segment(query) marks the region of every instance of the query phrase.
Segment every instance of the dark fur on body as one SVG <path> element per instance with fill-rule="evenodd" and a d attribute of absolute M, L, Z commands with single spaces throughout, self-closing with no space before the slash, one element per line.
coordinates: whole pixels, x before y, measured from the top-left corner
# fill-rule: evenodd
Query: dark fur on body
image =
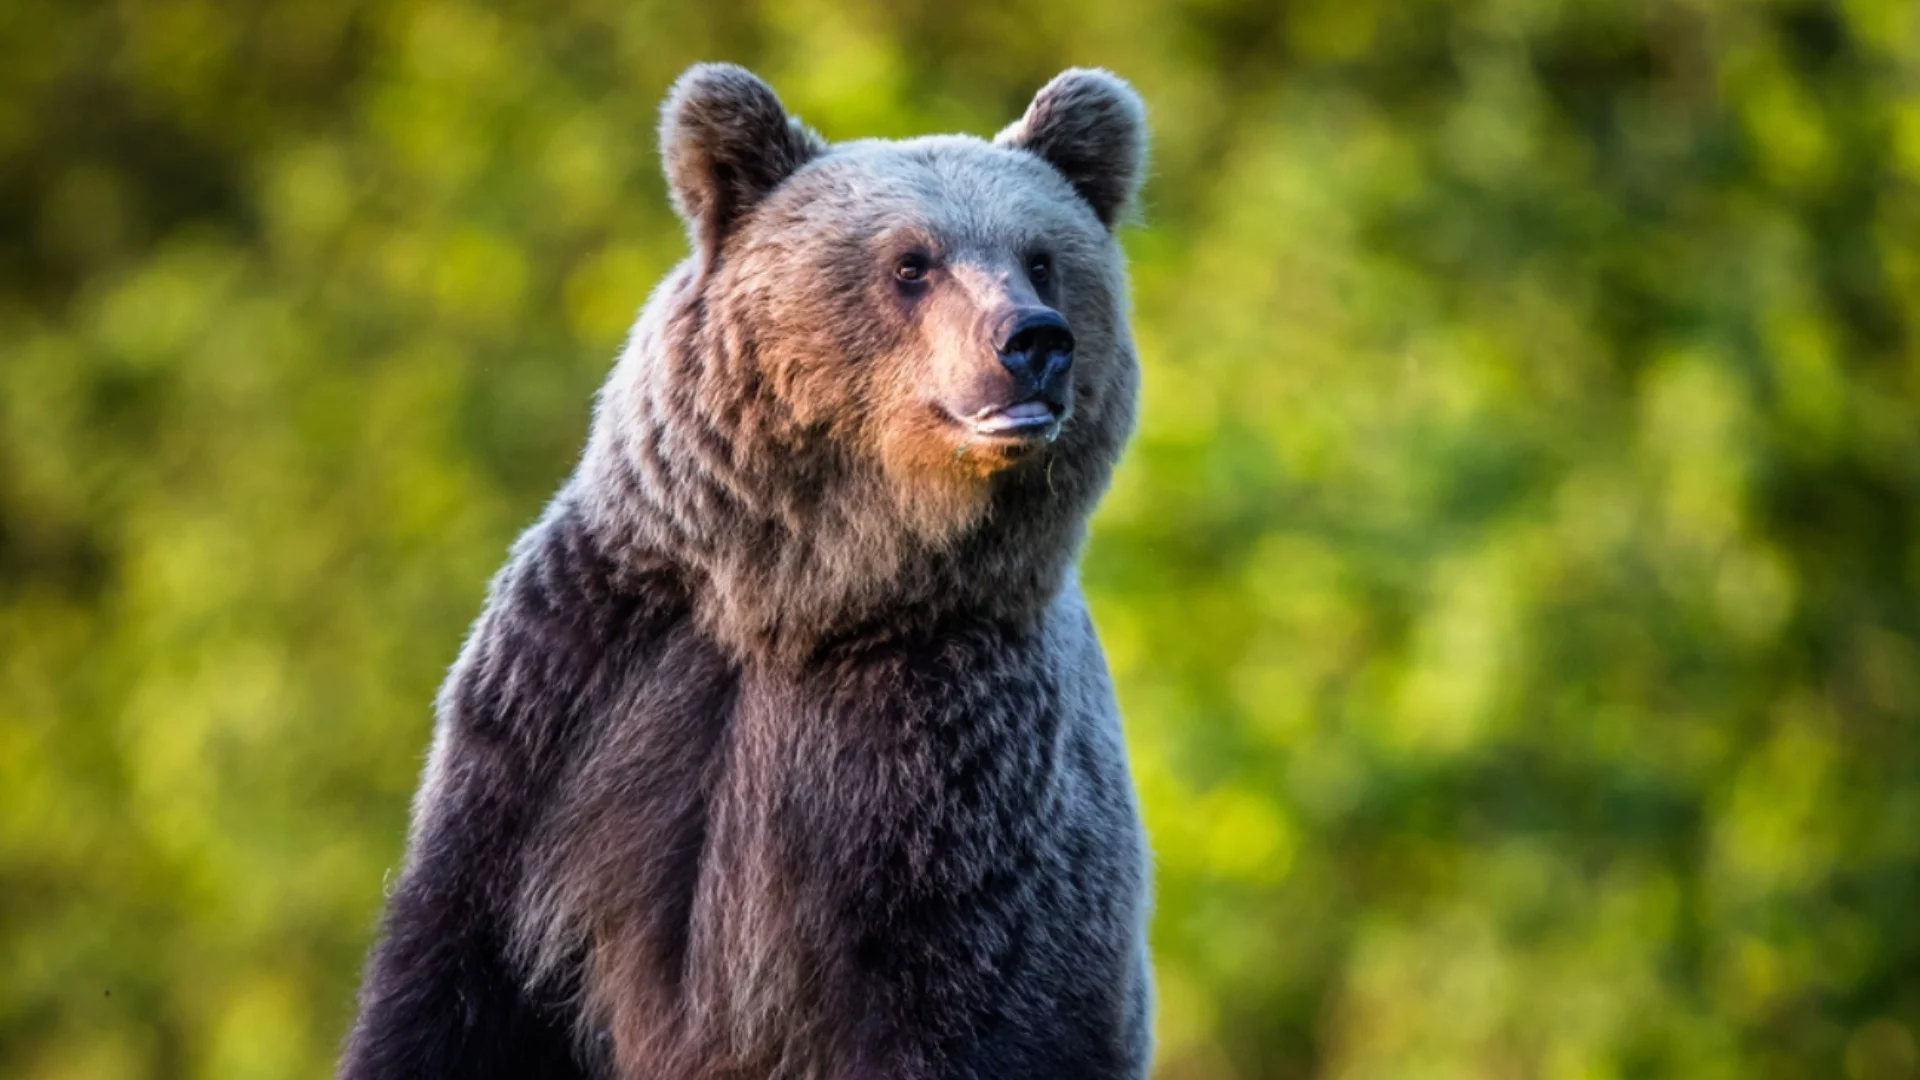
<path fill-rule="evenodd" d="M 829 147 L 789 118 L 762 83 L 737 68 L 706 66 L 684 77 L 665 108 L 662 153 L 697 252 L 657 290 L 600 399 L 587 455 L 540 522 L 520 540 L 439 699 L 435 746 L 418 796 L 408 856 L 369 966 L 341 1077 L 983 1078 L 1144 1076 L 1149 1052 L 1145 853 L 1106 667 L 1070 567 L 1131 426 L 1137 373 L 1125 322 L 1125 276 L 1110 230 L 1137 185 L 1145 139 L 1137 98 L 1103 72 L 1063 74 L 994 145 L 960 137 Z M 1006 388 L 990 339 L 1006 312 L 1044 306 L 1064 314 L 1076 338 L 1071 412 L 1050 444 L 979 440 L 952 418 Z M 927 288 L 901 288 L 886 271 L 903 246 L 928 253 L 937 276 Z M 1046 282 L 1021 272 L 1039 245 L 1053 260 Z"/>

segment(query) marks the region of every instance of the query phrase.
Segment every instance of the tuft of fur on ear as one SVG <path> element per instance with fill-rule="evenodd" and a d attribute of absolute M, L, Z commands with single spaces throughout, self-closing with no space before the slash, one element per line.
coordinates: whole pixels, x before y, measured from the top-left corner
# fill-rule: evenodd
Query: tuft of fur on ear
<path fill-rule="evenodd" d="M 1054 166 L 1092 207 L 1103 224 L 1112 229 L 1132 202 L 1143 178 L 1147 146 L 1147 132 L 1144 103 L 1127 82 L 1105 70 L 1076 68 L 1060 73 L 1038 92 L 1022 118 L 999 133 L 994 141 L 999 145 L 1031 151 Z"/>
<path fill-rule="evenodd" d="M 754 74 L 734 64 L 695 64 L 675 82 L 662 107 L 659 135 L 663 163 L 673 200 L 693 239 L 709 262 L 716 258 L 723 240 L 742 216 L 803 165 L 826 149 L 825 141 L 787 113 L 772 89 Z"/>

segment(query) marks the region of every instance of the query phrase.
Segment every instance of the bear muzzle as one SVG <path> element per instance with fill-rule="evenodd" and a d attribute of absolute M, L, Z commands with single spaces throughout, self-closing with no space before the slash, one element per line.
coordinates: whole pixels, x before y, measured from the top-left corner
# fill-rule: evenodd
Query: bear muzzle
<path fill-rule="evenodd" d="M 962 417 L 975 434 L 999 440 L 1052 442 L 1070 412 L 1072 401 L 1071 371 L 1075 339 L 1063 316 L 1048 307 L 1028 307 L 1014 310 L 1000 321 L 1004 327 L 994 348 L 1006 375 L 1003 399 Z"/>

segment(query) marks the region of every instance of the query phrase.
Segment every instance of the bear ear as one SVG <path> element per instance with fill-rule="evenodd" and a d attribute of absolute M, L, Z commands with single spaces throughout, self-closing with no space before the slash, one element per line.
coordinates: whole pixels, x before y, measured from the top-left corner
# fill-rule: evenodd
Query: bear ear
<path fill-rule="evenodd" d="M 726 235 L 742 216 L 795 171 L 826 149 L 824 141 L 787 114 L 772 88 L 746 69 L 730 64 L 698 64 L 688 70 L 672 87 L 663 105 L 659 134 L 663 165 L 676 207 L 708 262 L 715 258 Z"/>
<path fill-rule="evenodd" d="M 1070 69 L 1057 76 L 1038 92 L 1022 119 L 997 134 L 995 144 L 1030 151 L 1052 164 L 1093 208 L 1102 223 L 1113 229 L 1136 194 L 1144 173 L 1147 139 L 1145 108 L 1139 96 L 1124 80 L 1102 69 Z"/>

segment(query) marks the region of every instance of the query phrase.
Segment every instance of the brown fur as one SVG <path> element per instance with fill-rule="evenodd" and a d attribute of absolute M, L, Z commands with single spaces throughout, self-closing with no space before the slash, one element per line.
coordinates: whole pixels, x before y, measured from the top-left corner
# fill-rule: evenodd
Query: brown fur
<path fill-rule="evenodd" d="M 698 250 L 655 291 L 602 395 L 580 470 L 517 549 L 448 684 L 402 883 L 370 971 L 342 1076 L 441 1075 L 470 1060 L 486 1075 L 606 1074 L 629 1078 L 1142 1076 L 1147 1057 L 1143 847 L 1108 677 L 1070 566 L 1132 425 L 1138 371 L 1127 328 L 1124 266 L 1111 229 L 1137 185 L 1145 136 L 1137 97 L 1105 73 L 1063 74 L 996 144 L 959 136 L 827 146 L 786 115 L 765 85 L 737 68 L 702 66 L 675 86 L 660 126 L 667 173 Z M 1070 406 L 1052 440 L 995 440 L 957 420 L 1016 392 L 998 344 L 1013 314 L 1055 310 L 1073 330 Z M 891 270 L 907 250 L 927 257 L 925 284 L 904 286 Z M 568 1065 L 547 1034 L 562 1022 L 582 1039 Z M 1046 281 L 1030 273 L 1036 252 L 1052 258 Z"/>

